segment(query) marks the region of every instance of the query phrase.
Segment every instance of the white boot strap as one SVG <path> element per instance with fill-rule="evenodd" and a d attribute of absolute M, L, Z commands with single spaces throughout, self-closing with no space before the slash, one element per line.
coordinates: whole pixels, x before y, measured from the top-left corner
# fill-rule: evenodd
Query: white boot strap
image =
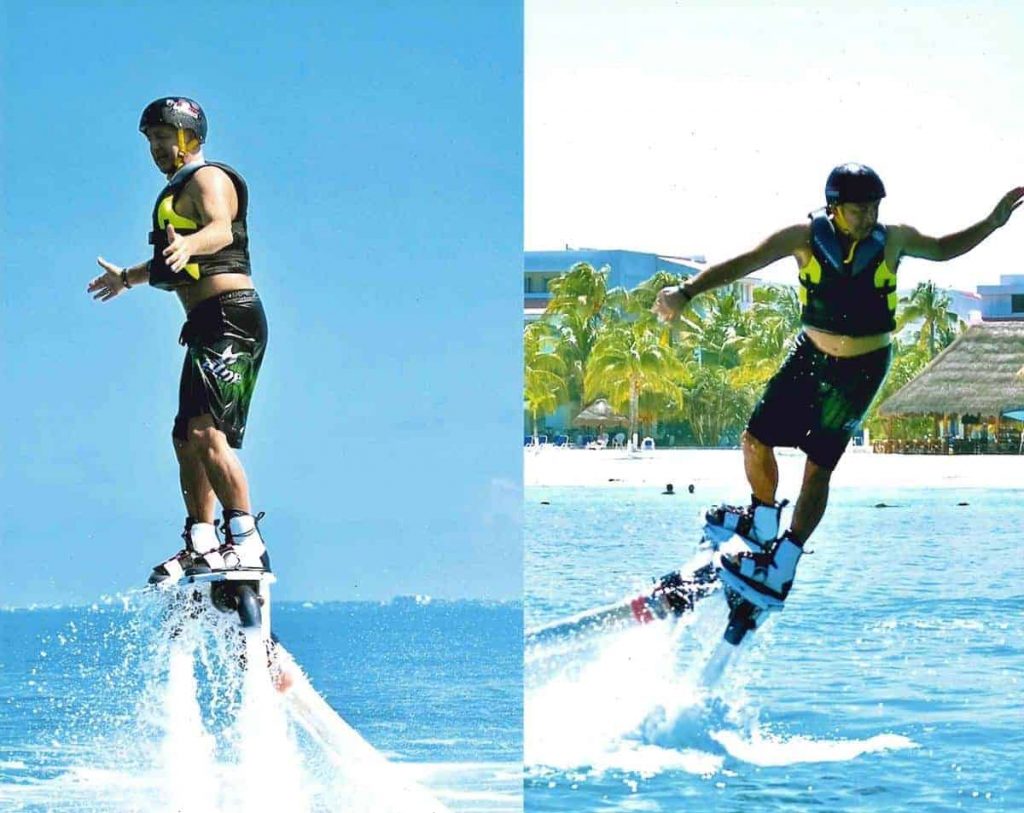
<path fill-rule="evenodd" d="M 231 537 L 235 538 L 247 536 L 256 530 L 255 518 L 251 515 L 245 514 L 240 516 L 235 516 L 230 519 L 227 526 Z"/>
<path fill-rule="evenodd" d="M 767 506 L 758 504 L 753 511 L 753 534 L 758 541 L 765 543 L 773 540 L 778 537 L 778 533 L 782 509 L 780 505 Z"/>
<path fill-rule="evenodd" d="M 220 550 L 215 550 L 205 553 L 202 559 L 213 571 L 230 569 L 233 565 L 229 565 L 225 557 Z"/>
<path fill-rule="evenodd" d="M 194 523 L 189 530 L 189 538 L 193 551 L 198 555 L 203 555 L 211 551 L 216 550 L 219 546 L 219 541 L 216 534 L 216 527 L 211 523 Z"/>
<path fill-rule="evenodd" d="M 162 567 L 168 574 L 168 579 L 164 580 L 170 583 L 177 582 L 184 574 L 184 570 L 177 556 L 175 556 L 165 562 L 157 568 Z"/>

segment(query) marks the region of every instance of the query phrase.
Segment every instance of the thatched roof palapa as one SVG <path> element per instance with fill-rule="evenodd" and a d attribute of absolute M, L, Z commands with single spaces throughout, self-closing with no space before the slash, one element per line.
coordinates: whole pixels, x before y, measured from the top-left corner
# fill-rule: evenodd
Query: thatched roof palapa
<path fill-rule="evenodd" d="M 595 426 L 620 425 L 629 421 L 625 416 L 617 415 L 606 399 L 598 399 L 576 416 L 573 423 L 579 426 Z"/>
<path fill-rule="evenodd" d="M 879 413 L 884 416 L 935 414 L 944 415 L 974 414 L 984 417 L 997 417 L 1007 412 L 1024 408 L 1024 322 L 1001 321 L 977 324 L 971 327 L 944 350 L 916 377 L 880 405 Z"/>

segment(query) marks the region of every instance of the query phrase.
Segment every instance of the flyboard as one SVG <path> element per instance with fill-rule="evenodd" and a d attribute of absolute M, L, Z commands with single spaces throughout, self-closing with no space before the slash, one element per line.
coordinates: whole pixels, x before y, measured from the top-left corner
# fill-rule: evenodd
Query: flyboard
<path fill-rule="evenodd" d="M 271 612 L 270 587 L 277 579 L 271 571 L 261 568 L 239 568 L 231 570 L 186 574 L 178 582 L 179 586 L 208 586 L 208 595 L 211 605 L 223 612 L 237 614 L 240 627 L 246 630 L 258 629 L 264 641 L 271 641 Z"/>
<path fill-rule="evenodd" d="M 755 604 L 745 599 L 721 577 L 721 557 L 751 551 L 759 553 L 761 546 L 740 534 L 712 521 L 718 508 L 713 508 L 706 513 L 706 520 L 695 556 L 681 568 L 654 580 L 654 586 L 650 591 L 621 602 L 590 610 L 528 631 L 525 638 L 528 646 L 553 640 L 613 631 L 635 625 L 680 618 L 694 611 L 698 603 L 720 591 L 729 607 L 729 616 L 723 638 L 735 647 L 774 611 L 781 609 L 781 604 Z"/>

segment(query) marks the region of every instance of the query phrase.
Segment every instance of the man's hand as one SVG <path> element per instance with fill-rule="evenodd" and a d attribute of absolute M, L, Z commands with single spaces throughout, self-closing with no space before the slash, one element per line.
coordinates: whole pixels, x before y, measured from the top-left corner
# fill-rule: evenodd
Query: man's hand
<path fill-rule="evenodd" d="M 684 289 L 682 285 L 664 287 L 659 291 L 651 310 L 660 320 L 668 322 L 675 319 L 692 298 Z"/>
<path fill-rule="evenodd" d="M 181 272 L 192 257 L 192 250 L 188 237 L 176 234 L 173 225 L 167 224 L 166 231 L 168 245 L 162 253 L 169 268 L 176 273 Z"/>
<path fill-rule="evenodd" d="M 1013 211 L 1020 206 L 1024 195 L 1024 187 L 1018 187 L 1011 190 L 1003 196 L 988 218 L 995 228 L 1005 225 Z"/>
<path fill-rule="evenodd" d="M 125 289 L 121 274 L 123 269 L 106 261 L 102 257 L 98 257 L 97 262 L 104 269 L 104 273 L 92 280 L 87 287 L 87 292 L 93 295 L 93 299 L 105 302 L 114 298 Z"/>

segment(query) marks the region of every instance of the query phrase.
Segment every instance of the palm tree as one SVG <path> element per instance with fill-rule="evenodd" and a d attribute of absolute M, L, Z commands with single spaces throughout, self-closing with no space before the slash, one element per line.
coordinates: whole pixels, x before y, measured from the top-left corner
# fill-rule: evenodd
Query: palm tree
<path fill-rule="evenodd" d="M 565 379 L 565 362 L 553 351 L 557 341 L 549 325 L 541 321 L 528 324 L 524 331 L 524 403 L 526 410 L 530 412 L 532 421 L 532 432 L 535 443 L 538 437 L 537 420 L 539 414 L 549 414 L 555 411 L 567 395 L 567 387 Z"/>
<path fill-rule="evenodd" d="M 771 285 L 753 289 L 753 305 L 743 316 L 742 337 L 739 344 L 739 356 L 744 372 L 742 378 L 754 386 L 759 386 L 767 381 L 779 368 L 788 354 L 794 337 L 801 328 L 801 308 L 796 290 L 792 287 Z"/>
<path fill-rule="evenodd" d="M 608 269 L 595 270 L 590 264 L 583 262 L 574 265 L 565 273 L 549 281 L 549 290 L 552 295 L 542 319 L 552 326 L 558 337 L 556 352 L 565 365 L 566 397 L 573 411 L 578 411 L 583 396 L 585 367 L 604 316 L 602 312 L 606 305 Z"/>
<path fill-rule="evenodd" d="M 604 305 L 608 273 L 608 266 L 596 271 L 589 263 L 581 262 L 575 264 L 566 272 L 551 280 L 548 287 L 552 297 L 547 306 L 546 313 L 563 313 L 577 309 L 581 309 L 595 317 Z"/>
<path fill-rule="evenodd" d="M 737 438 L 748 417 L 753 404 L 753 396 L 749 390 L 737 387 L 730 370 L 714 364 L 706 364 L 698 367 L 694 372 L 693 379 L 686 388 L 681 413 L 683 417 L 689 424 L 696 443 L 702 446 L 717 446 L 725 437 L 733 435 Z"/>
<path fill-rule="evenodd" d="M 717 445 L 725 438 L 739 435 L 760 389 L 779 367 L 800 324 L 800 307 L 796 292 L 790 288 L 772 286 L 754 289 L 754 304 L 746 313 L 741 309 L 737 286 L 719 288 L 700 300 L 694 311 L 683 317 L 680 351 L 684 356 L 692 354 L 698 363 L 690 384 L 686 387 L 681 415 L 689 424 L 695 440 L 699 445 Z"/>
<path fill-rule="evenodd" d="M 937 352 L 952 342 L 956 335 L 959 316 L 950 309 L 951 300 L 947 293 L 938 289 L 932 281 L 919 283 L 910 295 L 901 299 L 901 310 L 897 329 L 901 330 L 908 324 L 921 320 L 921 326 L 918 334 L 920 343 L 927 351 L 928 360 L 933 359 Z"/>
<path fill-rule="evenodd" d="M 725 286 L 702 296 L 696 307 L 685 312 L 680 319 L 680 337 L 685 345 L 692 348 L 700 365 L 708 364 L 732 368 L 738 365 L 742 335 L 743 319 L 735 286 Z"/>
<path fill-rule="evenodd" d="M 599 332 L 585 369 L 584 390 L 588 400 L 604 395 L 615 409 L 622 409 L 628 405 L 630 439 L 637 431 L 640 394 L 655 393 L 667 396 L 677 401 L 681 400 L 681 384 L 686 380 L 687 370 L 668 344 L 662 341 L 661 331 L 656 329 L 653 317 L 649 314 L 630 321 L 618 320 L 607 323 Z"/>

